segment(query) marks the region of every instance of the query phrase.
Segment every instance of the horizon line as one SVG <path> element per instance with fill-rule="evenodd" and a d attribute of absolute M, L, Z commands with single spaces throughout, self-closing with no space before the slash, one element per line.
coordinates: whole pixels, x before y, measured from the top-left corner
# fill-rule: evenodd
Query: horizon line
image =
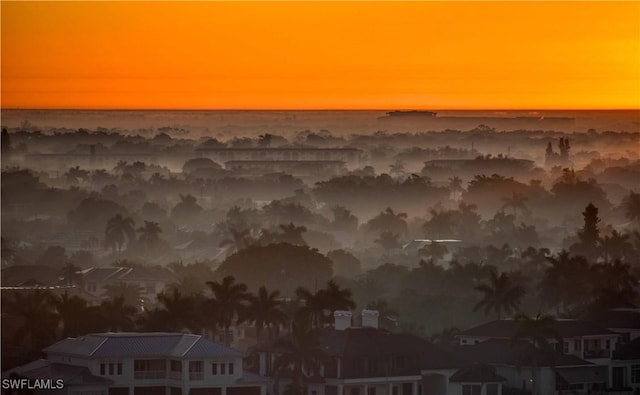
<path fill-rule="evenodd" d="M 493 108 L 488 107 L 480 108 L 411 108 L 407 107 L 389 108 L 357 108 L 353 109 L 349 108 L 111 108 L 93 107 L 89 108 L 63 107 L 0 107 L 0 111 L 108 111 L 351 111 L 355 112 L 360 111 L 408 111 L 427 112 L 450 111 L 501 111 L 499 112 L 516 111 L 640 111 L 640 107 L 613 107 L 609 108 L 605 107 L 561 108 Z"/>

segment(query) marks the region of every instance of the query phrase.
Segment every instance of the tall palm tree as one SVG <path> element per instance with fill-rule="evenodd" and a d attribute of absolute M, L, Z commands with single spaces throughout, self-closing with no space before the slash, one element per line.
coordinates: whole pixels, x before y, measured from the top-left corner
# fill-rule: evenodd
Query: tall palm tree
<path fill-rule="evenodd" d="M 66 285 L 69 286 L 79 285 L 82 280 L 82 275 L 79 273 L 81 269 L 77 266 L 70 262 L 67 262 L 60 271 L 60 274 Z"/>
<path fill-rule="evenodd" d="M 87 333 L 88 326 L 86 320 L 88 305 L 87 301 L 82 297 L 75 295 L 71 296 L 66 292 L 61 295 L 53 297 L 53 304 L 62 324 L 62 338 L 73 337 Z"/>
<path fill-rule="evenodd" d="M 175 289 L 169 293 L 160 292 L 157 296 L 158 302 L 168 314 L 167 316 L 169 320 L 176 323 L 180 330 L 185 328 L 193 332 L 195 332 L 201 329 L 201 323 L 197 312 L 198 304 L 198 296 L 187 296 L 183 295 L 176 289 Z"/>
<path fill-rule="evenodd" d="M 568 251 L 563 250 L 557 256 L 553 256 L 546 258 L 550 265 L 545 271 L 544 276 L 539 285 L 543 300 L 551 307 L 555 307 L 558 313 L 562 313 L 571 315 L 573 308 L 582 304 L 588 300 L 590 291 L 590 274 L 589 265 L 585 258 L 581 256 L 571 256 Z"/>
<path fill-rule="evenodd" d="M 219 247 L 223 247 L 228 246 L 231 248 L 231 252 L 236 252 L 247 247 L 251 242 L 250 232 L 249 229 L 238 230 L 233 228 L 229 229 L 229 231 L 231 233 L 231 237 L 224 240 L 220 242 Z"/>
<path fill-rule="evenodd" d="M 324 326 L 325 322 L 325 312 L 331 314 L 330 320 L 332 320 L 332 313 L 337 310 L 345 310 L 355 308 L 355 303 L 352 298 L 351 290 L 346 288 L 342 288 L 332 280 L 326 283 L 326 287 L 313 293 L 302 287 L 296 288 L 296 296 L 303 302 L 303 306 L 299 309 L 298 316 L 302 318 L 306 317 L 312 328 L 320 328 Z"/>
<path fill-rule="evenodd" d="M 636 220 L 640 226 L 640 193 L 636 193 L 632 190 L 629 195 L 623 200 L 623 204 L 625 208 L 626 212 L 626 216 L 632 221 Z"/>
<path fill-rule="evenodd" d="M 145 302 L 144 298 L 142 296 L 143 288 L 137 285 L 133 285 L 129 283 L 119 282 L 120 283 L 109 284 L 102 287 L 105 289 L 105 298 L 112 299 L 122 298 L 124 303 L 137 309 L 141 309 Z"/>
<path fill-rule="evenodd" d="M 148 249 L 152 249 L 154 247 L 159 244 L 160 238 L 160 233 L 162 233 L 159 223 L 151 221 L 144 221 L 144 226 L 137 229 L 137 232 L 140 234 L 138 240 L 141 245 Z"/>
<path fill-rule="evenodd" d="M 124 217 L 120 214 L 117 215 L 108 220 L 108 221 L 105 233 L 105 247 L 111 247 L 115 251 L 120 252 L 125 244 L 130 242 L 135 239 L 135 224 L 132 218 Z"/>
<path fill-rule="evenodd" d="M 531 379 L 532 383 L 532 395 L 538 395 L 538 370 L 541 357 L 553 362 L 553 357 L 554 349 L 553 342 L 554 340 L 562 345 L 562 339 L 557 330 L 557 323 L 554 317 L 549 315 L 538 315 L 533 318 L 523 315 L 517 315 L 516 320 L 519 324 L 518 330 L 513 338 L 514 341 L 525 340 L 532 346 L 526 348 L 524 358 L 530 363 L 532 375 Z"/>
<path fill-rule="evenodd" d="M 399 313 L 388 305 L 387 301 L 383 299 L 379 299 L 374 301 L 367 304 L 366 309 L 378 311 L 380 320 L 379 323 L 380 327 L 389 330 L 393 330 L 397 327 L 399 315 Z"/>
<path fill-rule="evenodd" d="M 624 258 L 633 256 L 633 247 L 629 240 L 631 235 L 619 233 L 617 230 L 613 230 L 611 235 L 607 235 L 601 238 L 599 242 L 605 263 L 615 260 L 619 260 Z"/>
<path fill-rule="evenodd" d="M 248 305 L 245 312 L 246 320 L 254 323 L 256 328 L 256 333 L 258 344 L 264 340 L 263 335 L 265 327 L 268 329 L 268 338 L 272 338 L 272 327 L 277 335 L 280 325 L 285 325 L 289 319 L 281 308 L 282 302 L 279 298 L 280 293 L 278 290 L 269 292 L 263 285 L 256 295 L 249 293 L 248 300 Z"/>
<path fill-rule="evenodd" d="M 15 293 L 12 300 L 8 301 L 6 311 L 16 316 L 21 317 L 23 321 L 16 332 L 15 341 L 20 344 L 28 337 L 30 340 L 31 351 L 38 351 L 49 344 L 54 340 L 59 318 L 55 312 L 53 306 L 53 299 L 51 293 L 47 291 L 34 290 L 25 294 Z"/>
<path fill-rule="evenodd" d="M 514 284 L 506 273 L 498 275 L 496 271 L 490 271 L 489 283 L 483 283 L 474 288 L 483 294 L 483 299 L 474 306 L 473 312 L 483 308 L 485 314 L 491 311 L 497 313 L 498 319 L 501 319 L 502 312 L 509 313 L 517 310 L 520 300 L 525 293 L 524 289 L 520 286 Z"/>
<path fill-rule="evenodd" d="M 230 343 L 228 335 L 229 329 L 234 320 L 243 312 L 246 307 L 246 302 L 248 297 L 246 284 L 236 283 L 234 276 L 227 276 L 220 282 L 214 282 L 210 281 L 206 282 L 213 294 L 213 300 L 217 309 L 218 317 L 224 331 L 223 338 L 225 345 L 229 345 Z"/>
<path fill-rule="evenodd" d="M 99 311 L 102 319 L 100 325 L 105 331 L 129 331 L 133 330 L 135 321 L 134 318 L 139 310 L 127 303 L 123 296 L 108 299 L 102 302 L 99 307 Z"/>
<path fill-rule="evenodd" d="M 291 372 L 293 375 L 293 382 L 288 392 L 294 395 L 302 395 L 306 393 L 305 388 L 305 380 L 308 374 L 310 375 L 319 372 L 322 363 L 327 357 L 319 338 L 319 332 L 314 330 L 310 330 L 304 325 L 296 325 L 294 329 L 289 337 L 279 339 L 274 343 L 274 347 L 278 350 L 280 354 L 274 361 L 274 366 L 277 378 L 284 372 Z"/>
<path fill-rule="evenodd" d="M 517 212 L 520 211 L 521 215 L 529 211 L 528 210 L 525 203 L 528 199 L 522 194 L 515 192 L 513 192 L 511 197 L 506 197 L 502 198 L 503 204 L 502 208 L 512 208 L 514 217 L 517 216 Z"/>
<path fill-rule="evenodd" d="M 408 231 L 408 226 L 406 221 L 407 215 L 406 213 L 395 213 L 393 209 L 388 207 L 375 217 L 368 221 L 367 225 L 370 231 L 389 231 L 395 233 L 407 235 Z"/>

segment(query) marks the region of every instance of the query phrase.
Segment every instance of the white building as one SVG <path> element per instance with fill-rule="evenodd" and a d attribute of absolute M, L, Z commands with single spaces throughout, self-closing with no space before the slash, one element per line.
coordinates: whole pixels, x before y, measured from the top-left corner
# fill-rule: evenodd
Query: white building
<path fill-rule="evenodd" d="M 81 395 L 265 395 L 268 380 L 260 376 L 243 371 L 243 355 L 238 351 L 224 346 L 199 335 L 175 333 L 104 333 L 64 339 L 43 350 L 48 357 L 6 372 L 3 377 L 21 377 L 33 380 L 54 378 L 63 380 L 64 389 L 54 393 Z"/>

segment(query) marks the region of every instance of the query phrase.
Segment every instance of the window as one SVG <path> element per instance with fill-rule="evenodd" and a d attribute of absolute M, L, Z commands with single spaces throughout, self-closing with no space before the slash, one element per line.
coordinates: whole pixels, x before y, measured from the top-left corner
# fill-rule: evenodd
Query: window
<path fill-rule="evenodd" d="M 568 341 L 564 341 L 563 344 L 563 353 L 566 354 L 569 352 L 569 343 Z"/>
<path fill-rule="evenodd" d="M 113 363 L 109 363 L 109 375 L 114 375 L 114 365 Z"/>
<path fill-rule="evenodd" d="M 581 349 L 581 343 L 579 339 L 575 339 L 577 340 L 574 340 L 574 348 L 576 351 L 580 351 Z"/>
<path fill-rule="evenodd" d="M 631 383 L 636 384 L 640 384 L 640 364 L 636 364 L 638 365 L 632 365 L 631 368 Z"/>
<path fill-rule="evenodd" d="M 498 384 L 492 383 L 486 385 L 486 395 L 498 395 L 498 388 L 499 390 Z"/>
<path fill-rule="evenodd" d="M 376 388 L 374 387 L 370 388 L 368 388 L 368 390 L 367 395 L 376 395 Z"/>
<path fill-rule="evenodd" d="M 120 362 L 121 363 L 117 363 L 117 373 L 118 375 L 122 375 L 122 363 Z"/>
<path fill-rule="evenodd" d="M 608 351 L 611 347 L 611 340 L 609 339 L 608 338 L 605 342 L 605 347 Z"/>
<path fill-rule="evenodd" d="M 228 366 L 228 373 L 229 375 L 233 375 L 234 373 L 234 365 L 233 363 L 229 363 Z"/>
<path fill-rule="evenodd" d="M 203 361 L 189 361 L 189 376 L 190 380 L 202 380 L 203 378 Z"/>
<path fill-rule="evenodd" d="M 106 365 L 105 363 L 101 363 L 100 366 L 100 375 L 105 375 L 106 373 Z"/>
<path fill-rule="evenodd" d="M 222 363 L 220 365 L 220 373 L 221 375 L 225 375 L 226 373 L 226 364 Z"/>
<path fill-rule="evenodd" d="M 212 363 L 212 375 L 218 375 L 218 364 L 216 363 Z"/>
<path fill-rule="evenodd" d="M 177 360 L 171 360 L 170 363 L 170 367 L 171 371 L 176 372 L 181 372 L 182 370 L 182 365 L 181 361 Z"/>
<path fill-rule="evenodd" d="M 481 385 L 473 384 L 475 385 L 463 385 L 463 395 L 481 395 Z"/>

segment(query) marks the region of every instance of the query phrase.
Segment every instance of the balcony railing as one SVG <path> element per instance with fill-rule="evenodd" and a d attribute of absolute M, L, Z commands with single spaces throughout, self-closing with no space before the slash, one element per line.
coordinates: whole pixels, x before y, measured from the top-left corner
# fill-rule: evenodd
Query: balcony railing
<path fill-rule="evenodd" d="M 609 358 L 610 354 L 609 350 L 603 349 L 596 349 L 594 350 L 585 350 L 584 353 L 584 358 L 588 358 L 592 359 L 595 358 Z"/>
<path fill-rule="evenodd" d="M 145 371 L 134 371 L 134 378 L 137 379 L 159 379 L 166 378 L 166 371 L 164 370 L 149 370 Z"/>
<path fill-rule="evenodd" d="M 189 372 L 189 380 L 203 380 L 203 372 L 193 371 L 191 372 Z"/>

